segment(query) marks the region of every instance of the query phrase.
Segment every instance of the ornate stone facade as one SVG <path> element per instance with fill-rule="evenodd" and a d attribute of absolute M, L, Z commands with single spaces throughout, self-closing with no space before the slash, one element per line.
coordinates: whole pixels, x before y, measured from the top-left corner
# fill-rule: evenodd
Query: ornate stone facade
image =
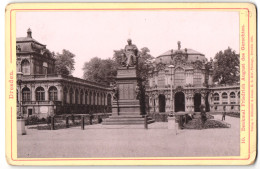
<path fill-rule="evenodd" d="M 178 44 L 179 48 L 178 50 L 170 50 L 156 58 L 153 67 L 155 68 L 149 74 L 149 82 L 146 88 L 146 98 L 149 112 L 170 112 L 172 108 L 174 112 L 182 111 L 189 112 L 198 112 L 201 104 L 206 104 L 206 111 L 217 112 L 222 112 L 225 105 L 227 111 L 239 112 L 240 106 L 240 86 L 239 84 L 231 86 L 214 86 L 212 77 L 213 71 L 213 65 L 212 60 L 208 62 L 204 55 L 192 49 L 180 49 L 180 44 Z M 173 98 L 171 104 L 171 84 L 172 86 L 172 94 Z"/>

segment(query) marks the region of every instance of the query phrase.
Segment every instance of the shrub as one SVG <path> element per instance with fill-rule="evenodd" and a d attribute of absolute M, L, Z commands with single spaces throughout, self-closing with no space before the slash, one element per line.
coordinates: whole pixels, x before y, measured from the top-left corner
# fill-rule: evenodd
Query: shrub
<path fill-rule="evenodd" d="M 27 124 L 25 125 L 33 125 L 38 124 L 39 120 L 39 118 L 37 116 L 33 115 L 34 116 L 29 116 L 27 119 Z"/>
<path fill-rule="evenodd" d="M 46 122 L 46 119 L 45 118 L 41 118 L 41 122 Z"/>

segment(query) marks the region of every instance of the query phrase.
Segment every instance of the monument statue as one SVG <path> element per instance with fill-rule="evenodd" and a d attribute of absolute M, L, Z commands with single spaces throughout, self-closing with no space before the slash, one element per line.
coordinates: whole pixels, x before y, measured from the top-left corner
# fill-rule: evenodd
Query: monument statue
<path fill-rule="evenodd" d="M 132 67 L 136 65 L 137 64 L 137 60 L 139 56 L 139 53 L 136 45 L 132 44 L 132 40 L 130 39 L 127 40 L 128 45 L 125 46 L 124 52 L 122 60 L 122 66 L 124 66 L 128 68 L 128 67 Z"/>
<path fill-rule="evenodd" d="M 114 85 L 111 85 L 111 89 L 113 93 L 112 114 L 109 118 L 105 120 L 102 124 L 107 125 L 130 125 L 143 124 L 145 123 L 145 119 L 143 115 L 145 114 L 145 105 L 144 98 L 143 93 L 144 95 L 141 79 L 139 75 L 137 67 L 138 59 L 140 55 L 136 46 L 132 42 L 129 38 L 127 41 L 129 43 L 125 47 L 123 54 L 119 57 L 122 57 L 121 62 L 122 66 L 118 67 Z M 146 122 L 151 123 L 152 121 L 151 119 Z"/>

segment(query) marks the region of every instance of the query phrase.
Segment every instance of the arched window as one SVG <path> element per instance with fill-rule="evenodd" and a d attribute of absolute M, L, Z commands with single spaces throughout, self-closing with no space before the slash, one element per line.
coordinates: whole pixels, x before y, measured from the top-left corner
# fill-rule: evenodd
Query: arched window
<path fill-rule="evenodd" d="M 69 95 L 70 103 L 71 105 L 73 103 L 73 99 L 74 93 L 72 88 L 71 87 Z"/>
<path fill-rule="evenodd" d="M 165 95 L 161 94 L 160 94 L 158 98 L 159 98 L 159 112 L 165 112 L 166 100 L 166 99 Z"/>
<path fill-rule="evenodd" d="M 31 96 L 30 89 L 28 87 L 24 87 L 26 88 L 23 88 L 22 93 L 22 101 L 31 101 Z"/>
<path fill-rule="evenodd" d="M 80 103 L 78 101 L 79 94 L 78 89 L 76 89 L 75 94 L 75 104 L 76 104 Z"/>
<path fill-rule="evenodd" d="M 180 68 L 176 68 L 175 70 L 174 81 L 175 85 L 178 86 L 183 86 L 185 83 L 184 69 Z"/>
<path fill-rule="evenodd" d="M 28 60 L 23 60 L 21 64 L 21 69 L 24 75 L 29 75 L 30 73 L 30 64 Z"/>
<path fill-rule="evenodd" d="M 66 86 L 63 91 L 63 97 L 64 103 L 67 103 L 67 94 L 68 92 Z"/>
<path fill-rule="evenodd" d="M 38 87 L 36 90 L 36 101 L 44 101 L 45 99 L 45 91 L 43 87 Z"/>
<path fill-rule="evenodd" d="M 231 92 L 230 95 L 230 104 L 236 104 L 236 94 L 233 92 Z M 232 105 L 231 108 L 232 110 Z"/>
<path fill-rule="evenodd" d="M 240 98 L 240 92 L 238 92 L 238 98 Z"/>
<path fill-rule="evenodd" d="M 202 75 L 201 70 L 195 69 L 194 71 L 193 82 L 194 86 L 201 86 L 202 82 Z"/>
<path fill-rule="evenodd" d="M 231 92 L 230 94 L 230 98 L 236 98 L 236 96 L 234 92 Z"/>
<path fill-rule="evenodd" d="M 219 95 L 220 94 L 216 93 L 213 95 L 214 101 L 219 101 Z"/>
<path fill-rule="evenodd" d="M 53 86 L 49 88 L 49 99 L 50 101 L 54 101 L 58 100 L 58 92 L 56 87 L 54 86 Z"/>
<path fill-rule="evenodd" d="M 165 87 L 166 83 L 165 82 L 165 72 L 166 71 L 162 70 L 158 72 L 158 86 L 161 87 Z"/>
<path fill-rule="evenodd" d="M 84 94 L 82 89 L 80 95 L 80 104 L 83 104 L 83 98 Z"/>
<path fill-rule="evenodd" d="M 224 92 L 223 94 L 222 92 L 222 104 L 228 104 L 228 94 Z"/>
<path fill-rule="evenodd" d="M 48 74 L 48 64 L 45 62 L 43 62 L 43 74 Z"/>
<path fill-rule="evenodd" d="M 222 93 L 222 99 L 227 99 L 228 97 L 227 93 L 223 92 L 225 93 Z"/>

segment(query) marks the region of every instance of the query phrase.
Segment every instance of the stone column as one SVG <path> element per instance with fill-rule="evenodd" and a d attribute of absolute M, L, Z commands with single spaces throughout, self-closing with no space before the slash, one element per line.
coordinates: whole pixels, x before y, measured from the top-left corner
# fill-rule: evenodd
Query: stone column
<path fill-rule="evenodd" d="M 17 58 L 17 72 L 22 72 L 21 65 L 21 59 L 19 58 Z"/>
<path fill-rule="evenodd" d="M 191 108 L 192 104 L 191 99 L 192 98 L 190 94 L 189 95 L 187 94 L 186 98 L 186 102 L 185 107 L 187 107 L 186 111 L 190 112 L 191 110 L 192 112 L 192 106 Z"/>
<path fill-rule="evenodd" d="M 231 110 L 230 99 L 230 92 L 227 92 L 227 98 L 228 96 L 227 101 L 227 103 L 226 110 L 229 111 Z"/>
<path fill-rule="evenodd" d="M 35 85 L 33 84 L 31 85 L 31 89 L 32 99 L 31 97 L 32 101 L 36 101 L 35 94 Z"/>
<path fill-rule="evenodd" d="M 221 110 L 222 112 L 223 109 L 222 100 L 222 93 L 218 93 L 219 95 L 219 104 L 221 104 L 222 106 L 218 106 L 217 110 Z"/>
<path fill-rule="evenodd" d="M 190 107 L 189 109 L 189 96 L 185 96 L 185 110 L 188 111 L 189 111 Z"/>
<path fill-rule="evenodd" d="M 158 95 L 155 99 L 155 111 L 158 112 L 159 112 L 159 100 Z"/>
<path fill-rule="evenodd" d="M 235 94 L 236 100 L 235 98 L 236 103 L 234 104 L 240 104 L 238 100 L 238 92 L 235 92 Z"/>
<path fill-rule="evenodd" d="M 201 92 L 201 104 L 204 104 L 205 106 L 205 95 L 207 95 L 203 92 L 202 94 Z"/>
<path fill-rule="evenodd" d="M 191 111 L 194 112 L 195 112 L 194 107 L 195 107 L 194 104 L 194 96 L 195 95 L 191 96 Z"/>
<path fill-rule="evenodd" d="M 47 86 L 43 89 L 45 89 L 45 101 L 49 101 L 49 95 L 48 86 Z"/>
<path fill-rule="evenodd" d="M 169 112 L 171 111 L 170 98 L 167 94 L 166 97 L 166 107 L 165 105 L 166 109 L 166 110 L 164 111 Z"/>
<path fill-rule="evenodd" d="M 149 112 L 152 112 L 153 110 L 153 101 L 152 97 L 149 97 Z"/>
<path fill-rule="evenodd" d="M 31 58 L 30 63 L 30 75 L 34 74 L 34 67 L 35 65 L 33 60 Z"/>
<path fill-rule="evenodd" d="M 58 96 L 58 100 L 62 102 L 62 105 L 64 105 L 64 100 L 63 93 L 63 89 L 61 87 L 60 91 L 59 89 L 57 94 Z"/>

